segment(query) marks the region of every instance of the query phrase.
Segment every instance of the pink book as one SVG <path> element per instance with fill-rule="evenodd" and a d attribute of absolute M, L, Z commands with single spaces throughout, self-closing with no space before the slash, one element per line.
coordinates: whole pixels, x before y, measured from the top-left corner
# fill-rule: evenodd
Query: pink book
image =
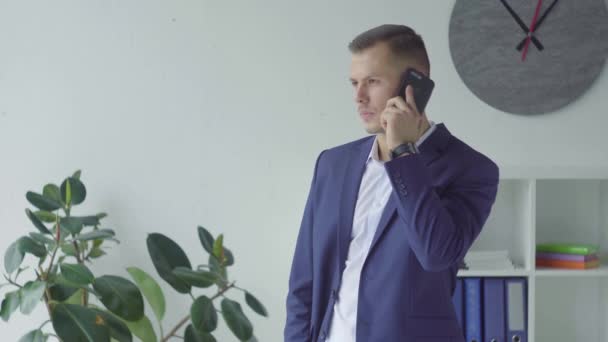
<path fill-rule="evenodd" d="M 538 252 L 536 254 L 536 258 L 553 260 L 576 261 L 583 262 L 594 261 L 598 259 L 597 254 L 584 255 L 580 255 L 560 253 Z"/>

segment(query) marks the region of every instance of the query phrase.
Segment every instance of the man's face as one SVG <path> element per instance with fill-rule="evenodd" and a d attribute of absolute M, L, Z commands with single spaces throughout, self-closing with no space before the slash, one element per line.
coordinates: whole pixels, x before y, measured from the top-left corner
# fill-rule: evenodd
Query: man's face
<path fill-rule="evenodd" d="M 350 78 L 354 91 L 354 99 L 356 103 L 358 111 L 364 125 L 365 130 L 370 134 L 384 133 L 380 118 L 388 100 L 395 96 L 395 92 L 398 86 L 400 75 L 405 66 L 399 67 L 396 62 L 389 47 L 386 43 L 377 43 L 369 48 L 352 55 Z"/>

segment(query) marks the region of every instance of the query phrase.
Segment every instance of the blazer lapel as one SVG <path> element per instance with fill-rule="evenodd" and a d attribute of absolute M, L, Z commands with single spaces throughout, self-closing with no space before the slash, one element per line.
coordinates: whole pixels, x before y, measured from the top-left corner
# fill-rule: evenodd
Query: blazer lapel
<path fill-rule="evenodd" d="M 337 236 L 338 265 L 341 275 L 345 267 L 345 263 L 351 239 L 353 221 L 355 208 L 359 190 L 367 159 L 371 150 L 375 137 L 371 136 L 355 148 L 350 151 L 344 172 L 344 182 L 341 190 Z"/>

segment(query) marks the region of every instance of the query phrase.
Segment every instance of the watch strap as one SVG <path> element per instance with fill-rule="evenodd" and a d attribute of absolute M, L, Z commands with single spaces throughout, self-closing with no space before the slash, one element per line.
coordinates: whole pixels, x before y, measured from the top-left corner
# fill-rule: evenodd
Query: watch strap
<path fill-rule="evenodd" d="M 419 153 L 419 151 L 415 143 L 410 142 L 406 143 L 405 143 L 398 146 L 392 150 L 391 151 L 391 158 L 394 159 L 406 153 L 415 154 L 415 153 Z"/>

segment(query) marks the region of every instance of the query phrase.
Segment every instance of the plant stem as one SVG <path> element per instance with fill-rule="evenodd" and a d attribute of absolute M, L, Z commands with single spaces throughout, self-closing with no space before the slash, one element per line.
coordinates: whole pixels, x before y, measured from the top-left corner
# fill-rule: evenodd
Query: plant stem
<path fill-rule="evenodd" d="M 175 333 L 186 323 L 190 320 L 190 315 L 188 315 L 182 319 L 165 337 L 162 337 L 161 342 L 167 342 L 171 336 L 176 336 Z M 223 295 L 225 292 L 234 287 L 235 282 L 232 282 L 232 283 L 222 289 L 211 298 L 209 299 L 212 301 L 217 298 Z"/>
<path fill-rule="evenodd" d="M 47 309 L 50 318 L 52 318 L 52 311 L 49 302 L 52 298 L 51 299 L 50 291 L 48 285 L 48 278 L 53 266 L 54 260 L 56 256 L 57 251 L 60 246 L 60 231 L 59 220 L 57 217 L 56 224 L 56 230 L 57 232 L 56 237 L 56 241 L 50 261 L 46 272 L 43 271 L 41 266 L 39 266 L 40 272 L 40 278 L 47 283 L 45 286 L 45 293 L 44 297 L 45 301 L 45 305 Z"/>
<path fill-rule="evenodd" d="M 23 286 L 15 282 L 9 278 L 4 277 L 6 278 L 4 279 L 7 279 L 9 282 L 11 284 L 18 287 L 18 288 L 22 288 Z"/>
<path fill-rule="evenodd" d="M 46 320 L 48 321 L 43 322 L 39 328 L 40 331 L 44 326 L 45 325 L 50 322 L 52 321 L 50 320 Z"/>
<path fill-rule="evenodd" d="M 39 268 L 40 274 L 38 274 L 38 278 L 44 281 L 45 281 L 44 300 L 49 316 L 50 320 L 52 318 L 51 309 L 49 302 L 51 299 L 50 291 L 48 285 L 47 278 L 48 280 L 48 274 L 49 273 L 45 274 L 41 266 L 39 266 Z M 49 321 L 51 320 L 44 322 L 39 329 L 43 329 L 42 328 L 47 322 L 51 322 Z"/>
<path fill-rule="evenodd" d="M 56 223 L 56 233 L 57 231 L 56 237 L 56 241 L 47 271 L 47 272 L 42 274 L 43 279 L 46 280 L 48 279 L 48 275 L 51 271 L 56 254 L 56 253 L 60 246 L 60 229 L 59 220 L 57 216 Z"/>
<path fill-rule="evenodd" d="M 78 263 L 80 264 L 84 263 L 83 262 L 80 256 L 80 252 L 77 241 L 75 240 L 73 240 L 73 244 L 75 248 L 76 253 L 75 257 L 76 257 Z"/>
<path fill-rule="evenodd" d="M 84 259 L 80 257 L 82 256 L 80 254 L 80 250 L 78 246 L 78 241 L 74 239 L 76 239 L 76 235 L 73 235 L 74 241 L 73 239 L 73 244 L 75 248 L 77 262 L 80 264 L 84 264 Z M 81 303 L 85 308 L 88 304 L 88 293 L 85 287 L 83 290 L 81 297 Z M 83 251 L 83 256 L 84 254 L 84 249 Z"/>

